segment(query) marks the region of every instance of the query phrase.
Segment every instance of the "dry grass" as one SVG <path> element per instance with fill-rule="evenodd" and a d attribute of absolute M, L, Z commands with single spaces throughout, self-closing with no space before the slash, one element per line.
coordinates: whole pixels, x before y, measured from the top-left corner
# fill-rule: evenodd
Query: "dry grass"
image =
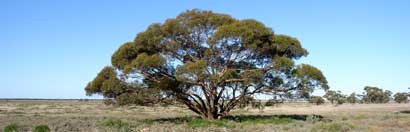
<path fill-rule="evenodd" d="M 21 131 L 31 131 L 34 126 L 45 124 L 49 126 L 52 131 L 85 131 L 89 132 L 108 131 L 173 131 L 177 132 L 192 131 L 410 131 L 410 114 L 402 113 L 398 111 L 410 110 L 410 104 L 361 104 L 351 105 L 349 104 L 337 106 L 327 105 L 317 106 L 304 103 L 289 103 L 281 105 L 278 107 L 267 107 L 262 111 L 255 109 L 239 109 L 232 112 L 232 116 L 221 121 L 212 122 L 206 121 L 196 118 L 194 114 L 183 107 L 170 106 L 166 107 L 145 107 L 137 106 L 117 107 L 105 106 L 102 102 L 96 101 L 81 102 L 77 101 L 43 101 L 0 101 L 0 131 L 9 124 L 16 123 Z"/>

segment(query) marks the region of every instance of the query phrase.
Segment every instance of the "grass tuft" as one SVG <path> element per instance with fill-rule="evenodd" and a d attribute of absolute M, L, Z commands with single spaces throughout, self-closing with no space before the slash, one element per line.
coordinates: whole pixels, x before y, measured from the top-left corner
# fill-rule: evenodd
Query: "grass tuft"
<path fill-rule="evenodd" d="M 19 130 L 19 126 L 15 123 L 12 123 L 8 125 L 3 129 L 4 131 L 5 132 L 19 132 L 18 128 Z"/>
<path fill-rule="evenodd" d="M 126 122 L 119 119 L 114 119 L 111 118 L 104 120 L 100 123 L 104 126 L 109 128 L 113 128 L 117 130 L 115 131 L 125 132 L 129 132 L 132 130 L 129 127 L 129 123 Z"/>
<path fill-rule="evenodd" d="M 50 127 L 49 129 L 48 125 L 39 125 L 34 127 L 34 132 L 50 132 Z"/>
<path fill-rule="evenodd" d="M 176 124 L 186 124 L 191 128 L 215 126 L 220 127 L 232 128 L 236 126 L 248 125 L 263 124 L 286 124 L 291 123 L 296 119 L 294 119 L 290 117 L 270 116 L 230 116 L 220 120 L 208 120 L 197 117 L 188 117 L 172 118 L 168 118 L 153 120 L 143 120 L 144 123 L 147 124 L 151 125 L 157 123 L 164 123 L 166 122 Z"/>
<path fill-rule="evenodd" d="M 240 123 L 246 125 L 262 124 L 285 124 L 292 123 L 293 121 L 293 120 L 289 118 L 285 118 L 273 117 L 274 118 L 266 119 L 259 119 L 245 120 Z"/>
<path fill-rule="evenodd" d="M 194 118 L 190 120 L 187 123 L 188 126 L 192 128 L 201 127 L 207 127 L 214 126 L 223 127 L 227 127 L 231 128 L 233 126 L 229 124 L 227 120 L 216 120 L 214 121 L 206 120 L 198 118 Z"/>
<path fill-rule="evenodd" d="M 314 125 L 311 130 L 313 132 L 325 132 L 323 131 L 330 132 L 344 132 L 351 131 L 351 130 L 356 127 L 352 124 L 344 122 L 335 122 L 327 123 L 321 122 Z"/>
<path fill-rule="evenodd" d="M 402 110 L 404 111 L 400 111 L 400 113 L 409 114 L 410 114 L 410 110 Z"/>

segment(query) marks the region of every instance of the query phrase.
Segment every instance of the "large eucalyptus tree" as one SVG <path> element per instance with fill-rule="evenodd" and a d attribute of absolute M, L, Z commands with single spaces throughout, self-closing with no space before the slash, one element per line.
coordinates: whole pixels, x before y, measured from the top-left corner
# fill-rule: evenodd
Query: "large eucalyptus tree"
<path fill-rule="evenodd" d="M 130 97 L 134 95 L 138 95 L 136 102 L 152 102 L 156 99 L 167 98 L 172 98 L 184 104 L 191 110 L 204 118 L 212 120 L 219 119 L 227 114 L 238 105 L 239 101 L 243 98 L 251 96 L 269 95 L 277 97 L 308 97 L 314 89 L 328 89 L 327 81 L 320 70 L 312 66 L 305 64 L 295 65 L 294 60 L 308 55 L 307 50 L 303 48 L 297 39 L 286 35 L 275 34 L 271 28 L 267 27 L 261 22 L 251 19 L 238 20 L 228 15 L 195 9 L 181 13 L 175 18 L 168 19 L 163 23 L 155 23 L 151 25 L 143 32 L 139 33 L 133 41 L 124 44 L 112 55 L 112 65 L 105 68 L 86 88 L 87 95 L 96 94 L 101 94 L 105 97 L 117 100 L 121 97 Z"/>

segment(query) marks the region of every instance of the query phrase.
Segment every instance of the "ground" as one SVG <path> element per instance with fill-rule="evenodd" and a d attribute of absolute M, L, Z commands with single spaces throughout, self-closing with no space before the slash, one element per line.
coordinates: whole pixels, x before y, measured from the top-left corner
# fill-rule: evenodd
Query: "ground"
<path fill-rule="evenodd" d="M 118 107 L 106 106 L 100 101 L 56 100 L 20 100 L 8 101 L 2 100 L 0 103 L 0 125 L 1 131 L 8 125 L 15 123 L 21 131 L 31 131 L 36 125 L 48 125 L 52 131 L 80 131 L 93 132 L 116 131 L 134 131 L 138 132 L 143 131 L 171 131 L 175 132 L 188 131 L 277 131 L 404 131 L 410 131 L 410 104 L 398 104 L 394 103 L 382 104 L 345 104 L 336 107 L 330 104 L 318 106 L 305 103 L 286 103 L 278 106 L 266 107 L 263 110 L 250 108 L 238 109 L 232 112 L 231 116 L 219 121 L 208 121 L 196 118 L 195 114 L 191 112 L 182 106 L 162 106 L 150 107 L 134 106 Z"/>

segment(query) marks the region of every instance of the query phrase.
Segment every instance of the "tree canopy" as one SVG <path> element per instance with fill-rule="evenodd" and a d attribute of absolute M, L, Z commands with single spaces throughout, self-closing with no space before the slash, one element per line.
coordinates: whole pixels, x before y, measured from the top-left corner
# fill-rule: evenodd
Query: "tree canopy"
<path fill-rule="evenodd" d="M 346 99 L 346 101 L 352 104 L 358 103 L 360 101 L 355 92 L 351 93 Z"/>
<path fill-rule="evenodd" d="M 168 19 L 163 23 L 155 23 L 151 25 L 144 31 L 138 34 L 135 39 L 122 45 L 111 57 L 112 65 L 103 69 L 94 80 L 89 83 L 85 89 L 88 95 L 95 94 L 100 94 L 107 98 L 118 100 L 120 96 L 139 95 L 141 100 L 149 99 L 172 98 L 186 105 L 189 109 L 207 119 L 218 119 L 226 115 L 239 104 L 242 99 L 250 96 L 263 94 L 278 97 L 285 97 L 285 95 L 293 95 L 299 97 L 308 97 L 316 89 L 328 89 L 326 78 L 319 69 L 307 64 L 296 65 L 294 61 L 308 55 L 308 51 L 304 49 L 297 39 L 290 36 L 274 33 L 272 29 L 257 20 L 251 19 L 238 20 L 226 14 L 216 13 L 209 11 L 194 9 L 181 13 L 175 18 Z M 150 93 L 141 95 L 139 93 Z"/>
<path fill-rule="evenodd" d="M 309 99 L 309 103 L 316 104 L 316 105 L 320 105 L 325 103 L 325 100 L 320 96 L 313 96 Z"/>
<path fill-rule="evenodd" d="M 324 98 L 325 98 L 333 104 L 336 103 L 336 105 L 342 104 L 345 103 L 346 99 L 346 95 L 344 95 L 340 92 L 342 91 L 338 91 L 328 90 L 324 96 Z"/>
<path fill-rule="evenodd" d="M 376 87 L 366 86 L 364 89 L 365 91 L 363 95 L 363 101 L 366 103 L 385 103 L 389 102 L 391 98 L 392 92 L 388 90 L 384 90 L 380 88 Z"/>
<path fill-rule="evenodd" d="M 405 92 L 397 92 L 394 96 L 394 101 L 398 103 L 407 103 L 408 101 L 409 96 L 410 98 L 410 94 Z"/>

